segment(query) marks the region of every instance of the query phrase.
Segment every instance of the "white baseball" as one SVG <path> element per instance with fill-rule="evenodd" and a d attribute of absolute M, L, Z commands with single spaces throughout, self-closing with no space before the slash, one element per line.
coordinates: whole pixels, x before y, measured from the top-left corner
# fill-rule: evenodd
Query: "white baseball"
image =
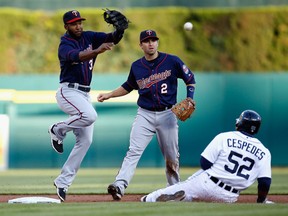
<path fill-rule="evenodd" d="M 193 26 L 194 25 L 190 22 L 186 22 L 184 25 L 184 29 L 187 31 L 188 31 L 192 30 Z"/>

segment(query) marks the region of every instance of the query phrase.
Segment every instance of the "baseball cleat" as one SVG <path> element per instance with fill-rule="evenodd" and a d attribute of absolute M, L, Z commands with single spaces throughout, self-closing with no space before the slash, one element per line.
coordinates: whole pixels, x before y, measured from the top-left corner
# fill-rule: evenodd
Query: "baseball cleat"
<path fill-rule="evenodd" d="M 54 185 L 56 188 L 57 195 L 61 202 L 64 202 L 66 198 L 66 194 L 68 190 L 65 188 L 58 188 L 54 182 Z"/>
<path fill-rule="evenodd" d="M 159 196 L 156 200 L 158 202 L 176 201 L 182 201 L 185 197 L 185 193 L 182 189 L 181 191 L 177 191 L 176 193 L 172 194 L 163 194 Z"/>
<path fill-rule="evenodd" d="M 63 141 L 59 140 L 56 136 L 53 130 L 53 129 L 55 126 L 56 125 L 52 125 L 48 130 L 49 135 L 50 133 L 51 141 L 51 145 L 52 147 L 57 153 L 62 154 L 63 152 Z"/>
<path fill-rule="evenodd" d="M 114 200 L 118 201 L 121 200 L 122 196 L 121 192 L 119 188 L 120 187 L 118 187 L 114 184 L 110 184 L 107 189 L 108 193 L 112 195 L 113 199 Z"/>
<path fill-rule="evenodd" d="M 142 197 L 141 197 L 140 201 L 142 202 L 146 202 L 147 195 L 146 195 Z"/>

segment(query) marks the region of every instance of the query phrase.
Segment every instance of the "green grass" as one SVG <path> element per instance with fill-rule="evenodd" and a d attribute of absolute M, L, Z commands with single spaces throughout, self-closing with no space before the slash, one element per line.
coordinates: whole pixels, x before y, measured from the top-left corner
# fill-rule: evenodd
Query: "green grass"
<path fill-rule="evenodd" d="M 243 216 L 256 216 L 287 215 L 288 209 L 288 204 L 282 204 L 267 205 L 259 204 L 242 204 L 196 203 L 172 203 L 155 203 L 121 202 L 97 202 L 93 203 L 73 203 L 51 204 L 16 204 L 0 203 L 0 216 L 15 216 L 17 215 L 26 216 L 42 215 L 40 216 L 59 215 L 63 216 L 84 215 L 98 215 L 104 216 L 108 215 L 127 216 L 140 216 L 145 215 L 154 216 L 196 215 L 202 216 L 206 215 L 221 216 L 226 215 L 232 216 L 236 215 Z M 60 170 L 53 169 L 35 170 L 31 169 L 29 170 L 9 170 L 0 172 L 0 196 L 3 194 L 55 194 L 55 189 L 53 186 L 53 180 L 59 174 Z M 80 170 L 73 184 L 69 190 L 69 194 L 76 194 L 87 193 L 91 194 L 106 193 L 107 185 L 113 181 L 118 169 L 80 169 Z M 128 193 L 141 193 L 145 194 L 154 190 L 165 186 L 165 178 L 164 169 L 150 169 L 138 168 L 132 181 L 126 191 Z M 273 168 L 272 173 L 272 179 L 271 194 L 288 194 L 288 188 L 287 184 L 288 174 L 288 168 Z M 183 181 L 198 169 L 195 168 L 181 168 L 181 174 Z M 257 190 L 257 184 L 254 185 L 241 194 L 255 194 Z"/>
<path fill-rule="evenodd" d="M 288 208 L 287 204 L 262 205 L 263 204 L 227 204 L 205 203 L 172 203 L 174 202 L 166 203 L 139 203 L 117 202 L 115 203 L 82 203 L 46 204 L 0 204 L 0 208 L 1 216 L 16 216 L 14 215 L 29 216 L 39 215 L 44 216 L 54 216 L 58 215 L 65 216 L 79 215 L 84 216 L 88 216 L 92 215 L 97 216 L 108 216 L 112 215 L 123 216 L 147 216 L 145 215 L 154 216 L 187 216 L 195 215 L 200 216 L 221 216 L 225 215 L 230 216 L 269 216 L 273 215 L 282 216 L 286 216 Z"/>
<path fill-rule="evenodd" d="M 0 172 L 0 194 L 55 194 L 55 189 L 53 185 L 53 181 L 59 173 L 61 169 L 41 169 L 43 170 L 35 169 L 25 170 L 19 169 L 21 170 L 9 170 Z M 76 178 L 69 190 L 69 194 L 79 194 L 83 193 L 94 194 L 99 194 L 106 193 L 107 185 L 113 182 L 118 170 L 110 168 L 112 169 L 80 169 Z M 126 191 L 126 193 L 147 193 L 166 186 L 166 180 L 164 170 L 164 168 L 155 169 L 145 168 L 138 168 L 129 186 Z M 270 191 L 271 194 L 288 194 L 288 186 L 287 182 L 288 176 L 288 168 L 273 168 L 272 173 L 272 183 Z M 182 180 L 184 180 L 197 170 L 197 168 L 182 168 L 180 171 Z M 257 182 L 245 191 L 241 194 L 256 194 Z"/>

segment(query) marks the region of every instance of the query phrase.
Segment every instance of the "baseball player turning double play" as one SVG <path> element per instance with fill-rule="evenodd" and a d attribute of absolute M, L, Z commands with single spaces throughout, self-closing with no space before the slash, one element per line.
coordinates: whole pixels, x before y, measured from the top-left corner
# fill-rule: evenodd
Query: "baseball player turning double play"
<path fill-rule="evenodd" d="M 61 201 L 65 201 L 67 191 L 69 187 L 74 179 L 82 161 L 92 142 L 93 132 L 93 125 L 97 117 L 97 114 L 90 100 L 90 86 L 94 64 L 98 55 L 109 50 L 122 39 L 125 28 L 116 28 L 116 32 L 108 33 L 87 31 L 83 31 L 83 26 L 82 21 L 86 19 L 81 17 L 78 11 L 74 10 L 65 13 L 63 17 L 64 26 L 66 33 L 62 36 L 58 51 L 58 55 L 61 69 L 60 78 L 60 86 L 56 94 L 56 99 L 59 106 L 63 111 L 69 115 L 68 119 L 56 123 L 51 126 L 48 131 L 51 137 L 51 144 L 54 150 L 58 153 L 63 153 L 63 140 L 68 132 L 73 131 L 76 138 L 76 142 L 67 160 L 62 168 L 61 173 L 54 181 L 54 184 L 57 189 L 57 195 Z"/>
<path fill-rule="evenodd" d="M 254 136 L 259 130 L 261 123 L 261 118 L 259 114 L 252 110 L 244 110 L 236 121 L 236 131 L 233 131 L 221 133 L 214 138 L 201 154 L 200 164 L 202 169 L 195 173 L 185 181 L 166 188 L 157 190 L 141 198 L 141 201 L 146 202 L 169 201 L 193 201 L 197 200 L 215 202 L 222 202 L 231 203 L 236 202 L 239 196 L 240 192 L 246 189 L 258 179 L 258 194 L 257 203 L 273 203 L 267 200 L 267 195 L 269 191 L 271 182 L 271 156 L 269 150 Z"/>
<path fill-rule="evenodd" d="M 98 95 L 98 101 L 101 102 L 110 98 L 122 96 L 127 94 L 134 90 L 138 90 L 139 97 L 137 103 L 139 107 L 136 117 L 134 121 L 130 135 L 130 144 L 129 149 L 124 159 L 120 170 L 114 182 L 108 186 L 108 193 L 111 194 L 114 200 L 120 200 L 124 194 L 124 192 L 133 176 L 137 165 L 140 158 L 145 149 L 156 133 L 158 142 L 166 163 L 166 171 L 167 185 L 172 185 L 180 181 L 179 172 L 178 132 L 178 126 L 177 119 L 170 108 L 176 103 L 177 95 L 177 78 L 183 79 L 187 87 L 187 97 L 193 99 L 195 82 L 194 75 L 184 63 L 176 56 L 160 52 L 158 52 L 158 38 L 155 31 L 151 30 L 145 30 L 140 33 L 140 46 L 144 53 L 143 57 L 132 63 L 129 75 L 127 81 L 123 83 L 120 87 L 108 93 Z"/>

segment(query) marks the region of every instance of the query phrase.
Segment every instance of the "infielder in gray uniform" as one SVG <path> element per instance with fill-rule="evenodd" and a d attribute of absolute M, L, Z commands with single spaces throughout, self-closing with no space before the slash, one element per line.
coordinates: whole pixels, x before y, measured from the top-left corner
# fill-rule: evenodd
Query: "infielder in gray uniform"
<path fill-rule="evenodd" d="M 174 201 L 194 201 L 196 200 L 212 202 L 222 202 L 231 203 L 236 202 L 241 192 L 246 189 L 258 179 L 258 194 L 257 203 L 273 203 L 267 200 L 267 195 L 269 191 L 271 182 L 271 155 L 268 149 L 254 136 L 259 130 L 261 123 L 261 118 L 259 114 L 252 110 L 244 110 L 236 121 L 236 131 L 227 132 L 218 134 L 210 143 L 201 154 L 200 164 L 202 169 L 195 173 L 185 181 L 166 188 L 157 190 L 141 198 L 141 202 Z"/>
<path fill-rule="evenodd" d="M 67 160 L 62 168 L 61 174 L 54 180 L 54 184 L 57 190 L 57 195 L 62 202 L 65 201 L 67 191 L 69 187 L 74 179 L 82 161 L 88 150 L 92 142 L 94 121 L 96 122 L 97 114 L 90 100 L 90 86 L 94 64 L 98 55 L 112 49 L 114 45 L 120 41 L 124 34 L 124 30 L 117 30 L 111 33 L 84 31 L 82 21 L 86 19 L 81 17 L 79 11 L 73 10 L 65 13 L 63 17 L 64 26 L 66 33 L 62 36 L 58 51 L 58 55 L 61 69 L 60 78 L 60 86 L 56 94 L 56 99 L 59 106 L 69 116 L 66 120 L 55 123 L 50 127 L 48 131 L 51 137 L 51 144 L 54 150 L 58 153 L 63 153 L 63 141 L 69 131 L 73 131 L 76 138 L 76 142 Z"/>
<path fill-rule="evenodd" d="M 177 95 L 177 82 L 178 78 L 182 79 L 185 83 L 187 87 L 187 97 L 193 99 L 195 82 L 194 75 L 186 65 L 176 56 L 164 53 L 158 51 L 158 38 L 155 31 L 151 30 L 145 30 L 140 33 L 140 48 L 144 51 L 144 56 L 136 61 L 132 64 L 128 78 L 119 88 L 111 92 L 104 94 L 99 94 L 98 101 L 101 102 L 110 98 L 122 96 L 127 94 L 134 90 L 138 90 L 139 97 L 137 103 L 139 107 L 136 118 L 135 118 L 130 135 L 130 146 L 119 172 L 114 183 L 108 186 L 108 193 L 111 194 L 114 200 L 120 200 L 124 194 L 124 190 L 128 187 L 129 183 L 133 176 L 137 165 L 140 158 L 145 149 L 155 134 L 157 135 L 158 143 L 166 163 L 166 171 L 167 185 L 172 185 L 180 181 L 179 168 L 178 135 L 178 123 L 175 115 L 172 113 L 171 108 L 176 103 Z"/>

